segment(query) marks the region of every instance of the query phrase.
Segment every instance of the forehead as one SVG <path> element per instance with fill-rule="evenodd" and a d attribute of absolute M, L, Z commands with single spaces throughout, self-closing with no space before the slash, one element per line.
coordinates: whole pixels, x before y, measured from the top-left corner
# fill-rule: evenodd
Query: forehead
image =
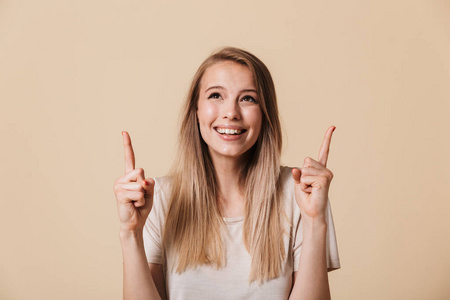
<path fill-rule="evenodd" d="M 247 89 L 251 88 L 255 89 L 255 85 L 253 76 L 250 70 L 247 66 L 235 62 L 229 61 L 222 61 L 215 64 L 207 68 L 202 78 L 200 83 L 201 89 L 205 89 L 211 86 L 221 86 L 227 89 Z"/>

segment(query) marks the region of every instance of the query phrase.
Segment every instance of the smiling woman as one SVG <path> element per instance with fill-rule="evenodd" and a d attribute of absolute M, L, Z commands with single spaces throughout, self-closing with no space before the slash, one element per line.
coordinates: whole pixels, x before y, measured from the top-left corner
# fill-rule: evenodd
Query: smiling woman
<path fill-rule="evenodd" d="M 220 159 L 225 160 L 229 157 L 228 162 L 233 164 L 234 159 L 240 157 L 245 153 L 255 144 L 261 129 L 262 114 L 261 109 L 256 99 L 258 98 L 252 74 L 248 67 L 242 65 L 231 61 L 224 61 L 216 64 L 207 69 L 201 81 L 200 88 L 200 95 L 198 101 L 197 115 L 201 136 L 204 141 L 208 145 L 209 153 L 214 161 Z"/>
<path fill-rule="evenodd" d="M 134 169 L 134 155 L 129 134 L 123 131 L 126 167 L 126 174 L 116 181 L 115 190 L 121 224 L 120 234 L 124 261 L 124 299 L 288 299 L 330 299 L 327 271 L 340 268 L 332 216 L 327 192 L 333 175 L 326 167 L 333 126 L 327 130 L 317 161 L 309 157 L 305 159 L 302 170 L 280 166 L 282 139 L 274 85 L 269 70 L 259 59 L 249 52 L 229 46 L 213 54 L 204 61 L 195 74 L 185 105 L 179 137 L 178 155 L 169 175 L 161 178 L 145 178 L 143 169 Z"/>

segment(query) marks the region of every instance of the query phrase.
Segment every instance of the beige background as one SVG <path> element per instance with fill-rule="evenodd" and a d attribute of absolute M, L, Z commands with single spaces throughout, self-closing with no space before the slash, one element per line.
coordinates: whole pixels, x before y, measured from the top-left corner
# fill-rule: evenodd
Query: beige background
<path fill-rule="evenodd" d="M 122 260 L 113 183 L 124 171 L 121 130 L 129 131 L 134 144 L 138 167 L 143 167 L 148 176 L 163 176 L 173 160 L 180 106 L 196 68 L 211 51 L 225 45 L 241 47 L 255 53 L 269 66 L 276 84 L 285 139 L 283 163 L 300 167 L 306 155 L 316 158 L 327 126 L 335 125 L 328 166 L 335 174 L 330 191 L 342 268 L 329 274 L 333 299 L 450 299 L 450 203 L 448 193 L 449 174 L 450 56 L 450 2 L 442 0 L 362 1 L 224 1 L 98 0 L 94 1 L 62 0 L 21 1 L 3 0 L 0 4 L 0 128 L 1 132 L 0 225 L 0 299 L 122 299 Z"/>

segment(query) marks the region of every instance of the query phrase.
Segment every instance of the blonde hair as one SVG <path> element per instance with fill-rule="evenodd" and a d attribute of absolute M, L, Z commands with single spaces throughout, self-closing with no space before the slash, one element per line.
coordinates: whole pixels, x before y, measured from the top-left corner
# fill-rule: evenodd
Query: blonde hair
<path fill-rule="evenodd" d="M 284 213 L 280 191 L 280 156 L 282 145 L 282 137 L 274 85 L 269 71 L 262 61 L 249 52 L 234 47 L 225 47 L 209 56 L 200 66 L 194 76 L 186 101 L 179 136 L 178 154 L 170 173 L 172 191 L 163 234 L 163 249 L 166 256 L 170 253 L 176 255 L 176 260 L 171 267 L 180 272 L 202 264 L 209 264 L 220 269 L 226 263 L 223 239 L 226 229 L 217 200 L 218 191 L 214 168 L 209 154 L 207 145 L 200 136 L 197 119 L 197 104 L 202 76 L 209 67 L 221 61 L 231 61 L 247 66 L 253 75 L 263 117 L 260 133 L 256 143 L 247 153 L 247 163 L 242 166 L 239 176 L 246 202 L 243 232 L 243 241 L 252 258 L 249 281 L 263 282 L 281 275 L 283 262 L 286 258 L 283 243 L 284 226 L 282 222 Z"/>

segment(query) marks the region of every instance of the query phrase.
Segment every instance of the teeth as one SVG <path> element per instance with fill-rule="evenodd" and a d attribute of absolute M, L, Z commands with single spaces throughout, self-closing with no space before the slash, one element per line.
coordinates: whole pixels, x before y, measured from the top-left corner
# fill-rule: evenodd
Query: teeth
<path fill-rule="evenodd" d="M 227 134 L 230 135 L 228 134 L 234 135 L 241 134 L 242 132 L 242 130 L 232 129 L 218 128 L 216 129 L 219 133 L 223 134 Z"/>

